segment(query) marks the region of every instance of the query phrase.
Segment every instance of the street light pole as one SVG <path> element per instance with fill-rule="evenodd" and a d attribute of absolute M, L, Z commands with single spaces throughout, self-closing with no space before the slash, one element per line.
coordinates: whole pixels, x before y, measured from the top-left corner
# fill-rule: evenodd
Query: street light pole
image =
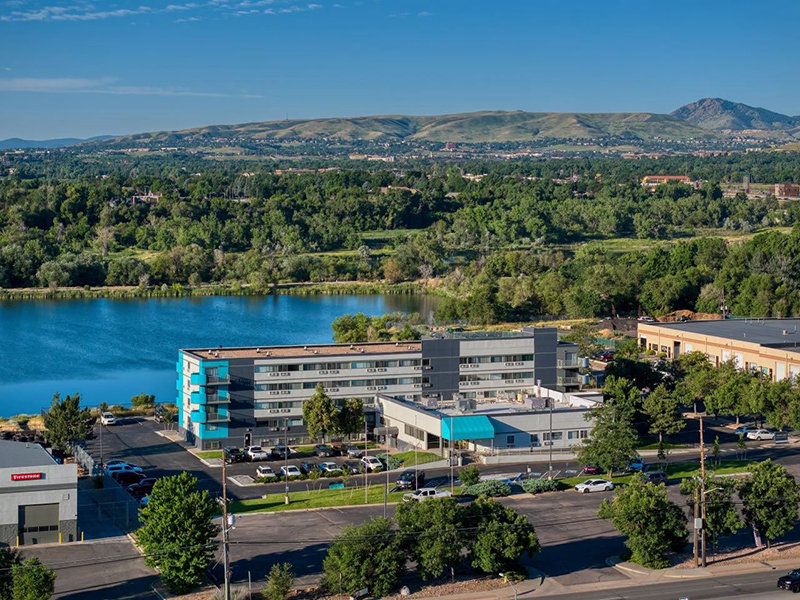
<path fill-rule="evenodd" d="M 705 460 L 705 454 L 703 438 L 703 418 L 701 414 L 699 418 L 700 438 L 701 472 L 701 518 L 703 526 L 701 533 L 701 546 L 702 566 L 707 567 L 706 552 L 706 533 L 705 529 L 706 517 L 706 483 Z"/>
<path fill-rule="evenodd" d="M 228 521 L 227 498 L 227 480 L 226 461 L 223 455 L 222 476 L 222 530 L 223 552 L 224 582 L 224 600 L 230 600 L 230 576 L 229 565 L 228 542 Z"/>
<path fill-rule="evenodd" d="M 514 594 L 514 600 L 518 600 L 518 593 L 516 588 L 511 580 L 504 575 L 504 573 L 499 573 L 499 576 L 504 578 L 506 583 L 508 583 L 512 589 Z"/>
<path fill-rule="evenodd" d="M 384 495 L 384 507 L 383 516 L 385 520 L 387 517 L 388 503 L 389 481 L 389 469 L 390 447 L 390 436 L 387 430 L 386 437 L 386 485 Z"/>
<path fill-rule="evenodd" d="M 285 458 L 284 463 L 285 485 L 285 496 L 284 501 L 287 506 L 290 502 L 289 496 L 288 475 L 288 416 L 285 420 L 285 424 L 284 431 L 285 432 L 283 453 Z"/>
<path fill-rule="evenodd" d="M 448 440 L 449 446 L 450 477 L 450 486 L 451 496 L 454 492 L 454 485 L 453 450 L 454 431 L 453 430 L 453 416 L 451 413 L 450 418 L 450 439 Z"/>
<path fill-rule="evenodd" d="M 364 476 L 364 483 L 365 505 L 369 504 L 368 503 L 368 478 L 366 465 L 362 463 L 362 467 Z M 368 456 L 367 426 L 367 421 L 365 415 L 364 422 L 364 457 Z"/>

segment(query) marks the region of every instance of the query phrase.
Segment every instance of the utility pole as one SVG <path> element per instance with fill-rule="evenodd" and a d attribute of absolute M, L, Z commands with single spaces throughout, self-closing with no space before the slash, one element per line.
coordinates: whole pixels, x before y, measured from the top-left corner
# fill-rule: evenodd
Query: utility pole
<path fill-rule="evenodd" d="M 553 451 L 553 413 L 552 398 L 548 398 L 547 400 L 549 407 L 549 464 L 548 479 L 552 479 L 553 475 L 553 467 L 552 463 Z"/>
<path fill-rule="evenodd" d="M 418 485 L 418 462 L 417 453 L 418 439 L 417 416 L 415 412 L 414 418 L 415 422 L 414 441 L 414 464 L 415 472 L 414 489 L 417 489 Z"/>
<path fill-rule="evenodd" d="M 453 416 L 451 413 L 450 418 L 450 439 L 448 440 L 449 450 L 450 474 L 450 486 L 451 496 L 454 492 L 454 469 L 453 460 L 454 456 L 453 451 L 453 441 L 454 437 L 453 424 Z"/>
<path fill-rule="evenodd" d="M 384 507 L 383 516 L 385 520 L 387 518 L 388 504 L 389 482 L 390 479 L 389 474 L 390 466 L 389 468 L 390 450 L 390 435 L 387 429 L 386 438 L 386 484 L 384 494 Z"/>
<path fill-rule="evenodd" d="M 224 583 L 224 600 L 230 600 L 230 578 L 229 565 L 228 542 L 228 518 L 227 495 L 227 480 L 226 461 L 223 455 L 222 476 L 222 529 L 223 551 Z"/>
<path fill-rule="evenodd" d="M 706 533 L 705 529 L 706 519 L 706 484 L 705 461 L 705 454 L 703 438 L 703 418 L 701 414 L 699 418 L 700 436 L 701 477 L 701 518 L 703 526 L 701 533 L 701 546 L 702 566 L 706 568 Z"/>
<path fill-rule="evenodd" d="M 697 524 L 698 526 L 699 514 L 699 493 L 696 485 L 693 494 L 693 513 L 694 521 L 693 552 L 694 564 L 695 568 L 699 567 L 699 542 L 698 538 L 699 534 Z"/>
<path fill-rule="evenodd" d="M 368 504 L 368 479 L 367 470 L 366 466 L 362 466 L 363 470 L 364 478 L 364 485 L 365 505 Z M 364 457 L 368 456 L 368 448 L 367 435 L 367 421 L 365 415 L 364 422 Z"/>
<path fill-rule="evenodd" d="M 285 496 L 284 501 L 287 506 L 290 502 L 289 496 L 288 475 L 288 431 L 289 423 L 288 416 L 285 420 L 285 425 L 284 430 L 285 434 L 284 439 L 284 446 L 283 451 L 285 459 L 284 462 L 285 486 Z"/>

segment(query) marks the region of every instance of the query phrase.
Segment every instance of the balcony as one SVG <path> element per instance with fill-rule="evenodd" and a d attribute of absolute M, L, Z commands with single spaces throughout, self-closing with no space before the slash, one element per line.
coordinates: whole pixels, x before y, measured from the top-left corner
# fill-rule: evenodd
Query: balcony
<path fill-rule="evenodd" d="M 191 411 L 191 418 L 192 422 L 204 424 L 221 423 L 225 423 L 230 422 L 230 416 L 226 413 L 219 413 L 215 411 L 203 411 Z"/>
<path fill-rule="evenodd" d="M 562 386 L 566 386 L 581 385 L 583 382 L 583 378 L 579 377 L 571 376 L 565 376 L 561 377 L 557 377 L 557 385 Z"/>
<path fill-rule="evenodd" d="M 587 367 L 589 366 L 589 362 L 588 358 L 584 357 L 569 359 L 558 359 L 557 364 L 558 368 L 570 369 Z"/>
<path fill-rule="evenodd" d="M 196 404 L 207 405 L 213 405 L 230 404 L 230 398 L 226 395 L 221 395 L 214 393 L 207 394 L 202 392 L 191 392 L 191 402 Z"/>
<path fill-rule="evenodd" d="M 227 376 L 206 376 L 206 383 L 203 385 L 210 386 L 226 386 L 230 384 L 230 376 L 226 375 Z"/>

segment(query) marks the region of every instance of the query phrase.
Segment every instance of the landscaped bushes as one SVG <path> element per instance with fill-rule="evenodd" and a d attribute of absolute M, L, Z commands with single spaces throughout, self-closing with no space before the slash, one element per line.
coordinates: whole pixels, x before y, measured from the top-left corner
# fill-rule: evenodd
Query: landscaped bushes
<path fill-rule="evenodd" d="M 509 496 L 511 492 L 510 486 L 506 482 L 491 480 L 483 481 L 475 484 L 462 487 L 461 492 L 462 495 L 482 496 L 491 497 L 500 497 Z"/>
<path fill-rule="evenodd" d="M 562 484 L 556 480 L 544 479 L 526 479 L 522 481 L 521 486 L 525 492 L 532 494 L 536 494 L 545 492 L 556 491 L 563 489 Z"/>
<path fill-rule="evenodd" d="M 393 456 L 389 456 L 387 464 L 387 459 L 385 452 L 377 455 L 377 457 L 387 465 L 389 470 L 399 469 L 403 464 L 402 460 L 398 459 Z"/>

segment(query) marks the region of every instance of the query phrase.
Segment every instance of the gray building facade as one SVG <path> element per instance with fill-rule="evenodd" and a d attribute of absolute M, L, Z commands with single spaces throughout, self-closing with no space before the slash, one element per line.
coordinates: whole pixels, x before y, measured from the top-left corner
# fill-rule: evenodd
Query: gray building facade
<path fill-rule="evenodd" d="M 49 453 L 38 444 L 1 440 L 0 445 L 0 545 L 14 546 L 77 541 L 78 530 L 77 519 L 77 464 L 58 464 Z"/>

